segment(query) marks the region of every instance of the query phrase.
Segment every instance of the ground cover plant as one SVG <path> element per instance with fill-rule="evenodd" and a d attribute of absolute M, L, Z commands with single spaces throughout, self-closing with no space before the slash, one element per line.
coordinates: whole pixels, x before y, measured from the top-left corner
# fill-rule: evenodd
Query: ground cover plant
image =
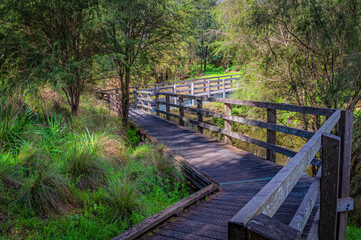
<path fill-rule="evenodd" d="M 162 155 L 162 146 L 141 142 L 137 130 L 127 127 L 122 127 L 117 117 L 112 115 L 98 103 L 84 101 L 77 116 L 66 115 L 66 110 L 60 111 L 58 107 L 48 107 L 48 109 L 33 105 L 23 99 L 15 101 L 11 99 L 2 99 L 0 109 L 0 238 L 9 239 L 109 239 L 188 195 L 190 190 L 181 174 L 176 171 L 171 161 Z"/>

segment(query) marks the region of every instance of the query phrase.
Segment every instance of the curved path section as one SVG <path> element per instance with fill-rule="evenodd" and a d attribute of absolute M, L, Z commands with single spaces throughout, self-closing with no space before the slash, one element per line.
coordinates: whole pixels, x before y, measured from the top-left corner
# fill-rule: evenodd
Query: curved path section
<path fill-rule="evenodd" d="M 197 205 L 193 206 L 186 211 L 167 223 L 159 226 L 151 232 L 143 236 L 143 238 L 150 239 L 227 239 L 227 225 L 229 220 L 283 167 L 279 165 L 265 160 L 261 158 L 193 131 L 140 110 L 131 110 L 130 119 L 160 142 L 168 147 L 214 180 L 219 183 L 221 187 L 219 191 Z M 302 177 L 274 217 L 284 223 L 289 224 L 308 189 L 311 183 L 312 178 L 305 176 Z M 307 225 L 304 231 L 308 231 L 309 227 Z"/>

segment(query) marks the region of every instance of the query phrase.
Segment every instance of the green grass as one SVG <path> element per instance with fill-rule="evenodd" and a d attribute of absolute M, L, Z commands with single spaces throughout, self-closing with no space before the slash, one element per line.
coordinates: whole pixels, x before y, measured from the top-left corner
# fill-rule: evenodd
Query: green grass
<path fill-rule="evenodd" d="M 361 238 L 361 228 L 356 226 L 352 224 L 349 224 L 347 227 L 347 240 L 360 240 Z"/>
<path fill-rule="evenodd" d="M 137 130 L 122 126 L 116 116 L 112 117 L 106 109 L 99 107 L 95 100 L 86 100 L 82 107 L 79 115 L 75 117 L 49 109 L 41 109 L 24 101 L 20 104 L 8 101 L 0 103 L 0 239 L 109 239 L 186 196 L 192 191 L 183 177 L 175 168 L 171 160 L 163 157 L 162 147 L 141 142 Z"/>
<path fill-rule="evenodd" d="M 203 71 L 198 70 L 198 74 L 194 74 L 194 71 L 192 75 L 190 72 L 191 77 L 190 77 L 186 80 L 191 79 L 208 77 L 211 77 L 226 76 L 238 74 L 243 73 L 243 71 L 237 71 L 239 70 L 235 67 L 230 67 L 226 70 L 222 68 L 224 67 L 215 67 L 212 65 L 208 65 L 206 71 L 201 70 Z M 199 65 L 198 68 L 200 67 Z"/>

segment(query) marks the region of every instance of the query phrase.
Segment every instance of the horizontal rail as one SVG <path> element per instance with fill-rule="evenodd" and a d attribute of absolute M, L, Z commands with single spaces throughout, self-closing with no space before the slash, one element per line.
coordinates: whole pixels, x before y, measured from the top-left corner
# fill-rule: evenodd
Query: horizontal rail
<path fill-rule="evenodd" d="M 213 102 L 225 103 L 229 104 L 247 106 L 263 108 L 275 109 L 280 110 L 303 113 L 319 115 L 330 116 L 337 110 L 335 109 L 322 108 L 314 107 L 304 106 L 284 104 L 280 103 L 275 103 L 256 101 L 251 101 L 236 99 L 232 99 L 216 98 L 199 96 L 187 95 L 183 95 L 184 98 L 186 98 L 204 101 Z M 178 97 L 178 94 L 161 92 L 163 93 L 157 92 L 156 95 L 164 95 L 174 97 Z"/>
<path fill-rule="evenodd" d="M 227 80 L 234 78 L 232 79 L 236 79 L 239 77 L 232 77 L 235 76 L 240 76 L 240 74 L 235 74 L 231 75 L 227 75 L 215 77 L 202 78 L 186 80 L 169 82 L 160 83 L 144 85 L 136 86 L 132 86 L 128 88 L 131 89 L 136 89 L 155 86 L 161 86 L 169 84 L 172 85 L 179 83 L 182 83 L 199 81 L 211 79 L 215 79 L 216 77 L 216 80 L 220 81 L 224 79 L 228 79 Z M 114 91 L 121 90 L 121 88 L 115 88 L 113 89 L 101 90 L 96 93 L 98 93 Z"/>

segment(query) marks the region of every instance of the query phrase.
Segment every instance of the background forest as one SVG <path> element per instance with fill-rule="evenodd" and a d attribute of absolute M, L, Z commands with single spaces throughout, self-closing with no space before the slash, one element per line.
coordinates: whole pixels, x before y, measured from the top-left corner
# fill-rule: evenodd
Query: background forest
<path fill-rule="evenodd" d="M 187 79 L 207 75 L 219 75 L 239 73 L 241 81 L 238 97 L 244 99 L 342 109 L 354 111 L 353 147 L 351 173 L 351 193 L 355 200 L 355 210 L 350 213 L 350 224 L 361 227 L 361 5 L 360 0 L 309 0 L 250 1 L 242 0 L 81 0 L 75 1 L 53 0 L 21 1 L 1 0 L 0 5 L 0 195 L 0 235 L 8 237 L 49 237 L 57 228 L 64 229 L 69 222 L 85 228 L 100 222 L 106 226 L 104 232 L 95 234 L 98 238 L 111 237 L 146 217 L 159 210 L 159 206 L 148 204 L 153 200 L 157 201 L 172 192 L 165 204 L 169 204 L 190 193 L 180 188 L 184 181 L 159 154 L 139 144 L 136 133 L 127 126 L 129 106 L 129 86 Z M 109 192 L 117 190 L 117 184 L 129 186 L 129 192 L 143 184 L 135 181 L 132 174 L 144 176 L 143 180 L 152 179 L 151 184 L 137 193 L 144 196 L 140 202 L 131 202 L 139 196 L 123 195 L 130 197 L 119 204 L 128 203 L 110 220 L 105 220 L 104 216 L 114 210 L 98 204 L 111 201 Z M 101 103 L 93 98 L 96 90 L 120 86 L 122 95 L 121 108 L 117 116 L 110 116 L 107 110 L 95 107 Z M 315 131 L 322 123 L 316 118 L 297 120 L 300 128 Z M 42 187 L 57 182 L 58 199 L 52 199 Z M 117 142 L 124 148 L 115 150 L 102 145 L 103 139 Z M 93 178 L 96 173 L 89 170 L 100 171 L 100 177 L 109 171 L 111 178 Z M 79 159 L 73 164 L 74 170 L 64 166 L 71 159 Z M 84 157 L 84 146 L 91 149 L 92 157 Z M 128 174 L 116 174 L 115 169 L 130 169 Z M 41 172 L 43 164 L 49 164 L 51 171 Z M 82 179 L 85 175 L 92 184 L 84 185 Z M 70 212 L 74 215 L 60 218 L 55 216 Z M 68 148 L 72 149 L 66 154 L 75 154 L 77 158 L 61 153 Z M 82 146 L 72 146 L 73 142 L 83 142 Z M 116 220 L 121 215 L 125 223 Z M 47 223 L 41 221 L 51 215 Z M 36 230 L 29 226 L 36 222 Z M 83 159 L 92 159 L 90 164 Z M 15 204 L 11 199 L 20 199 Z M 147 166 L 143 172 L 140 166 Z"/>

